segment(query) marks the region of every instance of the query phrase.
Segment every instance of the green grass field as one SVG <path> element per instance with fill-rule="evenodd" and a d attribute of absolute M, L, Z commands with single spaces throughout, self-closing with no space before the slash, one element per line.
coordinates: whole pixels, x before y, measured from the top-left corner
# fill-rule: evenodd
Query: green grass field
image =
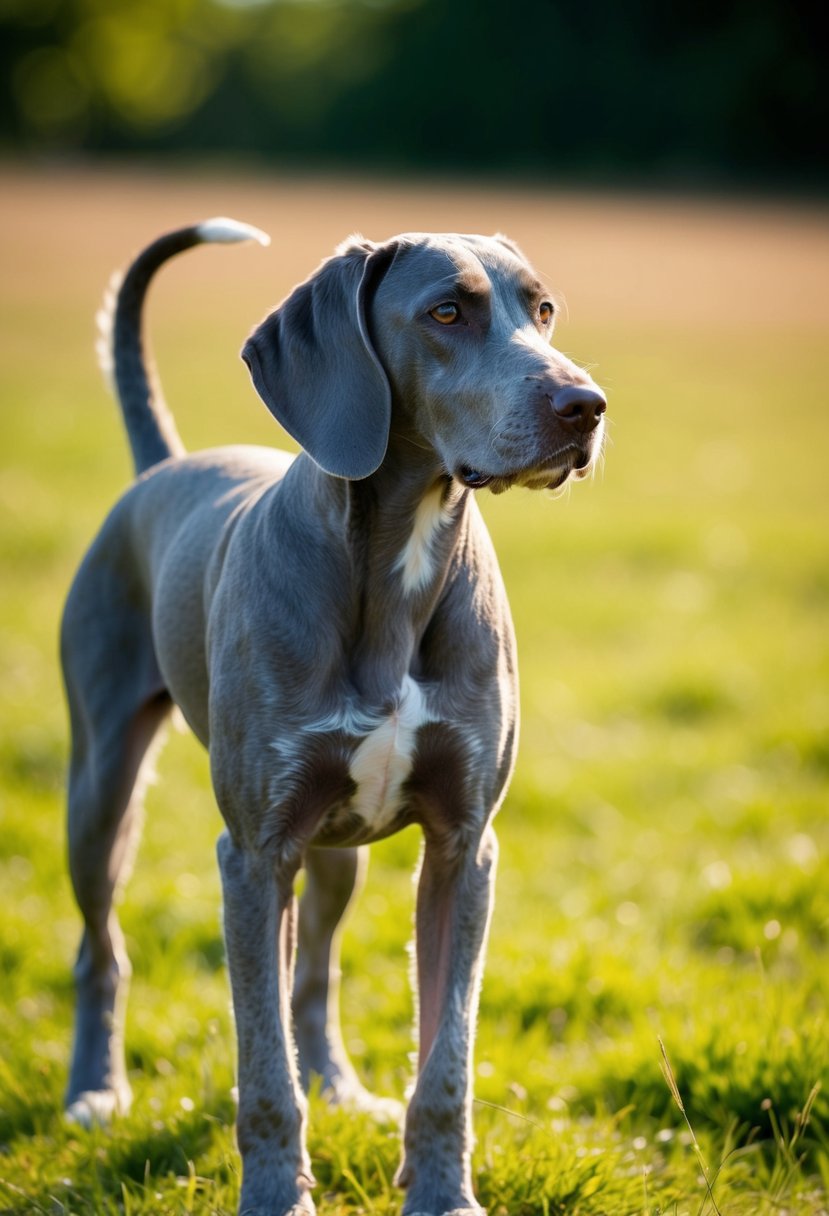
<path fill-rule="evenodd" d="M 0 1212 L 140 1214 L 234 1212 L 239 1169 L 232 1128 L 233 1042 L 213 847 L 220 828 L 204 756 L 190 737 L 173 734 L 149 795 L 144 843 L 121 909 L 135 971 L 127 1028 L 134 1111 L 107 1131 L 81 1132 L 60 1118 L 71 1029 L 71 968 L 79 927 L 65 872 L 62 793 L 67 737 L 54 640 L 62 599 L 78 559 L 130 471 L 119 419 L 93 364 L 93 316 L 110 271 L 162 228 L 224 212 L 269 229 L 272 247 L 198 251 L 167 270 L 151 301 L 156 353 L 181 432 L 191 448 L 230 441 L 282 442 L 236 355 L 250 326 L 350 230 L 379 238 L 404 229 L 506 230 L 568 302 L 556 341 L 609 389 L 611 438 L 603 472 L 559 498 L 520 492 L 484 501 L 513 604 L 521 656 L 523 739 L 514 785 L 498 821 L 502 856 L 477 1043 L 475 1178 L 490 1216 L 762 1215 L 829 1212 L 829 409 L 829 222 L 820 209 L 421 185 L 92 170 L 0 170 L 0 580 L 0 893 Z M 412 830 L 374 849 L 369 880 L 344 941 L 344 1037 L 362 1074 L 382 1092 L 402 1096 L 410 1078 L 412 1008 L 406 973 L 418 835 Z M 396 1212 L 398 1134 L 313 1101 L 310 1140 L 321 1216 Z"/>

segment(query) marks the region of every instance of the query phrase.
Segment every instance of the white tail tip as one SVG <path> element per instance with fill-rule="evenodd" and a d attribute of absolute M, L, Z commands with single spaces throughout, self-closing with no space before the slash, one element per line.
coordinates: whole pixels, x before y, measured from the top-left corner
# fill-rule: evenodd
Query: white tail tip
<path fill-rule="evenodd" d="M 268 234 L 254 226 L 225 217 L 214 217 L 203 222 L 197 226 L 197 231 L 202 241 L 208 243 L 230 243 L 250 241 L 255 241 L 266 247 L 270 244 L 270 238 Z"/>

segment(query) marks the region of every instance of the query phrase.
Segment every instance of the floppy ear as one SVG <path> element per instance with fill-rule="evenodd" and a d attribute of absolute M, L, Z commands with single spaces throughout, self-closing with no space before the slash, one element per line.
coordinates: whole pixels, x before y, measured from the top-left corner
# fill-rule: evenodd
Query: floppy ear
<path fill-rule="evenodd" d="M 372 475 L 384 458 L 388 442 L 391 413 L 391 392 L 389 382 L 373 347 L 366 320 L 367 294 L 394 254 L 396 246 L 354 241 L 345 244 L 261 323 L 241 351 L 257 391 L 276 419 L 326 472 L 342 478 L 359 479 Z"/>

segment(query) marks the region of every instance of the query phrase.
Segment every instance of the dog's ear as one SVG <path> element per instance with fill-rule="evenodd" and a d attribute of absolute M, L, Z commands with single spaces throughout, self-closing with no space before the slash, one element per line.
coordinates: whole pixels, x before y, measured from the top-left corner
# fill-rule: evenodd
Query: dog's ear
<path fill-rule="evenodd" d="M 394 256 L 395 244 L 379 245 L 352 237 L 253 331 L 241 354 L 249 368 L 255 388 L 276 419 L 326 472 L 342 478 L 361 479 L 373 473 L 383 460 L 388 442 L 391 414 L 391 392 L 388 379 L 374 349 L 367 323 L 367 308 L 372 290 Z"/>

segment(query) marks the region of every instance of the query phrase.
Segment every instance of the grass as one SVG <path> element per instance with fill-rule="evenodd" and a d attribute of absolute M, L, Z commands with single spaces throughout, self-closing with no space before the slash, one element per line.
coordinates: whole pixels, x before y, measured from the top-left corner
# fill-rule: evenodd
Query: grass
<path fill-rule="evenodd" d="M 55 655 L 56 620 L 74 565 L 129 471 L 119 420 L 95 374 L 90 322 L 110 270 L 162 227 L 223 211 L 271 230 L 273 250 L 203 251 L 169 269 L 152 300 L 152 319 L 166 390 L 188 445 L 278 440 L 235 355 L 248 328 L 346 232 L 441 228 L 510 232 L 570 304 L 558 341 L 608 386 L 613 432 L 604 473 L 556 501 L 520 492 L 484 502 L 513 602 L 522 663 L 523 746 L 511 794 L 499 818 L 502 859 L 478 1035 L 475 1174 L 480 1198 L 494 1216 L 712 1216 L 766 1216 L 829 1211 L 829 967 L 829 631 L 827 335 L 829 236 L 825 212 L 767 206 L 332 182 L 5 168 L 0 192 L 3 292 L 0 301 L 0 574 L 3 590 L 0 642 L 0 890 L 0 1210 L 40 1213 L 232 1213 L 240 1171 L 232 1134 L 232 1044 L 213 847 L 220 828 L 203 755 L 187 735 L 173 735 L 149 798 L 144 844 L 121 911 L 135 969 L 128 1024 L 128 1061 L 136 1096 L 134 1111 L 107 1132 L 72 1129 L 60 1117 L 71 1024 L 70 969 L 79 929 L 65 874 L 62 796 L 67 733 Z M 418 836 L 413 830 L 374 848 L 369 883 L 350 924 L 344 955 L 344 1036 L 361 1071 L 376 1088 L 401 1097 L 410 1078 L 411 1010 L 406 961 Z M 310 1140 L 322 1216 L 396 1211 L 397 1134 L 313 1101 Z"/>

